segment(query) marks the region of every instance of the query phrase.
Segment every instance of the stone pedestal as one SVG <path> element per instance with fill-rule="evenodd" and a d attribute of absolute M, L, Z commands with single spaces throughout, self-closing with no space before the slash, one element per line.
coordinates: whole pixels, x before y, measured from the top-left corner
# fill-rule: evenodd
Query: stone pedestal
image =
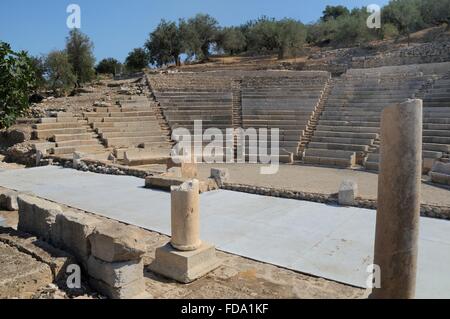
<path fill-rule="evenodd" d="M 422 100 L 409 100 L 398 105 L 386 108 L 383 112 L 381 123 L 381 145 L 380 170 L 378 192 L 378 208 L 377 215 L 374 264 L 380 266 L 381 276 L 380 288 L 374 288 L 371 298 L 394 299 L 415 298 L 417 264 L 420 209 L 420 200 L 422 157 Z"/>
<path fill-rule="evenodd" d="M 182 283 L 190 283 L 206 275 L 220 266 L 220 262 L 216 255 L 215 247 L 204 242 L 197 250 L 191 251 L 180 251 L 172 247 L 172 246 L 170 243 L 156 250 L 156 260 L 149 266 L 151 270 L 164 276 L 175 280 Z"/>
<path fill-rule="evenodd" d="M 338 197 L 338 201 L 340 205 L 347 206 L 351 206 L 355 204 L 356 197 L 358 196 L 358 186 L 356 182 L 347 180 L 343 181 L 340 187 Z"/>
<path fill-rule="evenodd" d="M 215 247 L 209 244 L 203 243 L 200 239 L 199 191 L 199 183 L 196 179 L 184 183 L 180 186 L 173 186 L 171 194 L 172 195 L 171 202 L 172 238 L 170 243 L 156 250 L 155 260 L 150 266 L 151 270 L 164 276 L 183 283 L 189 283 L 205 275 L 218 267 L 220 263 L 216 256 Z"/>

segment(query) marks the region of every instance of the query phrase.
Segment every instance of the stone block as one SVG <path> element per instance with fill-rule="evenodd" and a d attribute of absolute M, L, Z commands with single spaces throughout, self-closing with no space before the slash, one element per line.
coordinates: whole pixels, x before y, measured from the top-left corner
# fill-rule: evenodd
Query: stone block
<path fill-rule="evenodd" d="M 86 262 L 91 252 L 89 237 L 92 233 L 97 225 L 103 222 L 99 219 L 81 212 L 69 211 L 65 211 L 62 213 L 57 215 L 53 233 L 53 241 L 56 245 L 69 251 L 82 262 Z"/>
<path fill-rule="evenodd" d="M 0 189 L 0 208 L 5 209 L 9 211 L 16 211 L 18 210 L 18 206 L 17 199 L 18 194 L 16 191 L 5 189 Z"/>
<path fill-rule="evenodd" d="M 89 276 L 102 281 L 111 287 L 118 288 L 126 286 L 131 283 L 143 278 L 144 267 L 142 259 L 123 262 L 114 262 L 116 263 L 105 262 L 92 256 L 90 256 L 87 263 L 88 272 Z"/>
<path fill-rule="evenodd" d="M 160 175 L 158 176 L 148 176 L 145 180 L 145 187 L 147 188 L 160 189 L 170 191 L 172 186 L 179 186 L 189 180 L 178 176 L 166 175 Z M 200 181 L 200 193 L 204 193 L 218 189 L 218 186 L 215 180 L 209 177 L 206 181 Z M 173 171 L 173 168 L 169 169 Z"/>
<path fill-rule="evenodd" d="M 181 174 L 183 178 L 190 179 L 197 178 L 198 176 L 197 164 L 194 162 L 192 163 L 181 163 Z"/>
<path fill-rule="evenodd" d="M 100 293 L 112 299 L 147 299 L 145 291 L 145 283 L 143 278 L 133 282 L 125 286 L 121 287 L 113 287 L 107 284 L 100 280 L 94 278 L 90 278 L 89 281 L 90 286 L 96 290 Z"/>
<path fill-rule="evenodd" d="M 76 259 L 67 253 L 54 247 L 43 241 L 38 240 L 37 238 L 31 235 L 8 228 L 0 228 L 0 242 L 3 242 L 10 246 L 15 247 L 20 251 L 32 256 L 35 259 L 48 265 L 52 272 L 54 281 L 58 282 L 66 279 L 67 275 L 66 271 L 68 266 L 76 263 Z"/>
<path fill-rule="evenodd" d="M 221 168 L 212 168 L 211 171 L 211 178 L 213 178 L 219 186 L 221 186 L 226 182 L 229 180 L 230 176 L 229 170 L 225 168 L 219 169 Z"/>
<path fill-rule="evenodd" d="M 206 275 L 220 266 L 220 261 L 216 256 L 216 251 L 214 246 L 206 243 L 202 243 L 201 247 L 194 251 L 179 251 L 172 247 L 170 243 L 157 249 L 154 262 L 148 267 L 154 272 L 182 283 L 190 283 Z"/>
<path fill-rule="evenodd" d="M 119 222 L 108 221 L 97 226 L 89 238 L 91 246 L 91 254 L 97 258 L 107 262 L 117 262 L 135 260 L 140 259 L 146 250 L 145 242 L 141 235 L 134 228 L 118 223 Z"/>
<path fill-rule="evenodd" d="M 358 186 L 356 182 L 352 181 L 343 181 L 341 185 L 339 191 L 339 204 L 342 205 L 346 206 L 350 206 L 355 204 L 355 200 L 358 195 Z"/>
<path fill-rule="evenodd" d="M 28 195 L 19 195 L 17 199 L 19 208 L 19 217 L 18 230 L 35 235 L 46 241 L 51 241 L 53 237 L 54 225 L 58 214 L 62 213 L 62 208 L 57 204 Z"/>

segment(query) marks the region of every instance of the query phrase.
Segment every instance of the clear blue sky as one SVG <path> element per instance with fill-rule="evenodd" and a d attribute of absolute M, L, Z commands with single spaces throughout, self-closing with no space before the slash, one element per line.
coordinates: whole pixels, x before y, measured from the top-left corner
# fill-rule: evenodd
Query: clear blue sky
<path fill-rule="evenodd" d="M 70 3 L 81 5 L 81 31 L 91 38 L 95 46 L 94 52 L 97 60 L 107 57 L 113 57 L 123 61 L 127 54 L 132 49 L 143 45 L 149 34 L 162 18 L 169 20 L 176 20 L 189 17 L 199 13 L 207 13 L 215 17 L 222 26 L 237 25 L 264 15 L 271 17 L 280 18 L 288 17 L 300 20 L 305 23 L 312 22 L 318 19 L 326 5 L 344 5 L 350 8 L 363 6 L 374 3 L 383 7 L 389 0 L 254 0 L 92 0 L 0 0 L 0 40 L 10 43 L 15 50 L 26 50 L 35 55 L 46 53 L 51 50 L 64 48 L 65 38 L 69 31 L 66 25 L 66 20 L 69 14 L 65 10 Z"/>

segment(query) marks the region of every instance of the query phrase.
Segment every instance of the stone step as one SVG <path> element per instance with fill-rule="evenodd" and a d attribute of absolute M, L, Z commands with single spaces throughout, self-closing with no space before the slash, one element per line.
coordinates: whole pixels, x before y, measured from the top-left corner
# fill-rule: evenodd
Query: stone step
<path fill-rule="evenodd" d="M 313 142 L 309 143 L 308 148 L 312 149 L 316 149 L 337 150 L 352 151 L 357 152 L 367 152 L 370 146 L 366 145 L 358 145 L 348 144 L 330 143 L 326 143 Z"/>
<path fill-rule="evenodd" d="M 161 139 L 157 140 L 156 141 L 154 137 L 129 137 L 127 138 L 120 137 L 116 138 L 109 138 L 104 140 L 104 141 L 107 146 L 108 147 L 137 146 L 142 143 L 150 143 L 148 144 L 163 146 L 168 144 L 168 142 L 161 141 Z"/>
<path fill-rule="evenodd" d="M 426 143 L 444 144 L 449 144 L 450 146 L 450 137 L 431 136 L 430 136 L 424 136 L 423 138 L 423 142 Z"/>
<path fill-rule="evenodd" d="M 379 127 L 374 127 L 354 126 L 337 126 L 323 125 L 319 120 L 319 125 L 317 125 L 316 130 L 317 131 L 323 131 L 340 132 L 361 133 L 379 133 L 380 129 Z"/>
<path fill-rule="evenodd" d="M 354 115 L 356 116 L 348 115 L 334 116 L 326 115 L 325 115 L 320 117 L 321 122 L 322 121 L 347 121 L 370 122 L 379 123 L 380 121 L 380 115 L 376 116 L 362 116 Z"/>
<path fill-rule="evenodd" d="M 136 138 L 140 137 L 145 138 L 153 138 L 159 140 L 164 141 L 168 138 L 167 137 L 162 135 L 160 132 L 123 132 L 119 133 L 102 133 L 100 134 L 101 138 L 105 139 L 122 138 Z"/>
<path fill-rule="evenodd" d="M 105 117 L 102 121 L 106 123 L 111 122 L 149 122 L 156 121 L 156 117 L 154 116 L 142 116 L 138 117 Z"/>
<path fill-rule="evenodd" d="M 448 124 L 434 124 L 424 123 L 423 128 L 427 130 L 450 130 L 450 125 Z"/>
<path fill-rule="evenodd" d="M 331 150 L 314 150 L 306 149 L 303 158 L 304 162 L 310 164 L 326 165 L 346 168 L 355 165 L 356 161 L 356 156 L 354 152 L 346 152 L 334 150 L 330 151 Z"/>
<path fill-rule="evenodd" d="M 324 131 L 315 131 L 313 136 L 322 137 L 336 137 L 340 138 L 361 139 L 369 139 L 373 140 L 379 138 L 379 134 L 375 133 L 362 133 L 344 132 Z"/>
<path fill-rule="evenodd" d="M 69 147 L 82 146 L 86 146 L 99 145 L 99 143 L 97 140 L 91 139 L 89 140 L 73 140 L 58 142 L 56 143 L 56 147 Z"/>
<path fill-rule="evenodd" d="M 450 145 L 439 144 L 433 143 L 423 143 L 423 150 L 430 151 L 440 152 L 449 153 L 450 151 Z"/>
<path fill-rule="evenodd" d="M 89 140 L 93 138 L 93 137 L 92 133 L 85 133 L 81 134 L 63 134 L 53 135 L 55 136 L 51 139 L 55 142 L 61 142 L 73 140 Z"/>
<path fill-rule="evenodd" d="M 311 140 L 312 142 L 327 143 L 343 144 L 364 145 L 372 145 L 374 141 L 373 139 L 350 138 L 334 137 L 327 137 L 313 136 Z"/>
<path fill-rule="evenodd" d="M 299 115 L 292 115 L 288 116 L 284 115 L 263 115 L 243 114 L 242 116 L 243 120 L 252 121 L 283 121 L 287 120 L 291 121 L 300 120 L 307 120 L 311 119 L 312 115 L 312 112 L 308 112 L 310 113 Z"/>
<path fill-rule="evenodd" d="M 352 127 L 371 127 L 378 128 L 381 124 L 378 122 L 355 121 L 334 121 L 320 120 L 319 123 L 320 125 L 329 126 L 333 126 Z"/>
<path fill-rule="evenodd" d="M 69 134 L 82 134 L 87 132 L 86 128 L 81 127 L 79 128 L 67 128 L 59 129 L 41 130 L 37 130 L 32 132 L 33 139 L 46 139 L 53 138 L 54 135 Z"/>
<path fill-rule="evenodd" d="M 40 130 L 62 129 L 67 128 L 78 128 L 82 126 L 78 123 L 74 122 L 72 123 L 53 123 L 37 124 L 33 125 L 33 129 Z"/>
<path fill-rule="evenodd" d="M 74 147 L 73 146 L 67 147 L 57 147 L 52 150 L 51 153 L 55 155 L 66 155 L 71 154 L 77 151 L 86 153 L 91 152 L 98 152 L 104 150 L 103 146 L 99 144 L 95 145 L 90 145 L 84 146 L 82 145 Z"/>
<path fill-rule="evenodd" d="M 95 129 L 98 134 L 119 134 L 132 132 L 133 133 L 144 133 L 146 132 L 158 134 L 162 134 L 163 132 L 160 128 L 159 126 L 155 125 L 150 127 L 146 126 L 126 127 L 121 128 L 119 127 L 108 127 Z"/>
<path fill-rule="evenodd" d="M 428 137 L 450 137 L 450 130 L 423 130 L 423 136 Z"/>

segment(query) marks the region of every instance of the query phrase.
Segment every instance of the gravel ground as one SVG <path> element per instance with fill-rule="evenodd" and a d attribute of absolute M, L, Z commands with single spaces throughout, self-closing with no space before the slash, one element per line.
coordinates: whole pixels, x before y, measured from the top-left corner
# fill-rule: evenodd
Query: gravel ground
<path fill-rule="evenodd" d="M 278 173 L 273 175 L 264 175 L 260 174 L 260 169 L 261 165 L 253 164 L 199 164 L 199 173 L 201 178 L 209 177 L 211 167 L 227 167 L 230 173 L 230 182 L 255 186 L 261 186 L 322 194 L 333 194 L 338 192 L 341 182 L 346 179 L 355 180 L 358 184 L 360 196 L 365 199 L 377 199 L 378 177 L 377 173 L 356 170 L 294 165 L 280 165 Z M 436 186 L 422 183 L 422 202 L 425 204 L 441 206 L 450 206 L 450 190 Z"/>

